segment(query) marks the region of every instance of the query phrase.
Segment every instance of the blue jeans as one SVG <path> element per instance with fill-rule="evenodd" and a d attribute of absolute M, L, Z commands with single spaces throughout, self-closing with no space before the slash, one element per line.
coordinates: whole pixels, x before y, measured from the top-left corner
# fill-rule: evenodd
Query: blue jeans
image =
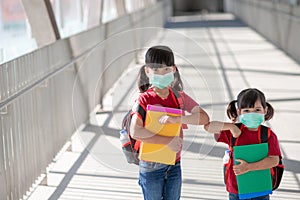
<path fill-rule="evenodd" d="M 179 161 L 174 165 L 168 165 L 157 163 L 150 162 L 140 161 L 140 165 L 139 184 L 141 187 L 143 192 L 144 200 L 180 200 L 182 179 L 181 174 L 181 166 Z"/>
<path fill-rule="evenodd" d="M 264 195 L 266 196 L 255 197 L 257 198 L 245 199 L 246 200 L 269 200 L 269 195 Z M 229 200 L 239 200 L 239 198 L 238 194 L 229 193 Z"/>

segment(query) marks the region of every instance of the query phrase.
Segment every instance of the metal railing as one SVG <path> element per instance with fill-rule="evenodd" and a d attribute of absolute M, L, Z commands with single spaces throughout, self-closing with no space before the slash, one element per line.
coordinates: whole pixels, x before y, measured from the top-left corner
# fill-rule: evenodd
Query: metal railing
<path fill-rule="evenodd" d="M 0 65 L 0 189 L 0 199 L 22 199 L 41 174 L 45 174 L 48 165 L 72 135 L 77 128 L 88 119 L 90 113 L 101 101 L 102 97 L 117 79 L 132 60 L 136 57 L 134 49 L 139 49 L 151 38 L 153 33 L 141 28 L 146 26 L 153 27 L 162 27 L 164 22 L 164 2 L 159 2 L 158 4 L 125 16 L 93 29 L 59 41 L 51 45 L 38 50 L 4 64 Z"/>

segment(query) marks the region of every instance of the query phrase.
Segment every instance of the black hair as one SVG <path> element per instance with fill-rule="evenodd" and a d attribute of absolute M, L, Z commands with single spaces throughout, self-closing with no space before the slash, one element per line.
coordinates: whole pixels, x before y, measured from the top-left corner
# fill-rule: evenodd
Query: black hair
<path fill-rule="evenodd" d="M 138 86 L 140 92 L 144 92 L 148 90 L 148 88 L 152 85 L 149 83 L 149 79 L 145 72 L 145 69 L 146 65 L 143 65 L 140 69 L 139 71 L 138 78 L 137 82 Z"/>
<path fill-rule="evenodd" d="M 163 65 L 170 66 L 174 66 L 175 64 L 174 55 L 172 51 L 169 47 L 165 46 L 154 46 L 150 48 L 149 48 L 145 56 L 145 62 L 148 68 L 149 67 L 154 68 L 158 68 L 162 66 Z"/>
<path fill-rule="evenodd" d="M 166 66 L 175 66 L 176 69 L 174 73 L 174 81 L 172 85 L 172 87 L 178 91 L 182 91 L 183 89 L 183 84 L 177 67 L 175 64 L 174 54 L 170 48 L 166 46 L 154 46 L 150 48 L 149 48 L 145 56 L 145 63 L 147 64 L 142 66 L 139 72 L 138 79 L 137 81 L 140 92 L 144 92 L 148 90 L 151 85 L 149 82 L 149 78 L 147 76 L 145 72 L 145 67 L 156 68 L 158 68 Z"/>
<path fill-rule="evenodd" d="M 240 109 L 247 108 L 253 108 L 255 104 L 255 102 L 259 99 L 264 109 L 267 107 L 268 107 L 267 112 L 265 116 L 265 120 L 268 120 L 272 118 L 274 114 L 274 110 L 272 106 L 267 102 L 264 94 L 259 90 L 255 88 L 249 88 L 241 91 L 238 95 L 237 100 L 234 100 L 230 102 L 227 108 L 227 116 L 231 119 L 235 119 L 238 117 L 237 110 L 236 108 Z"/>

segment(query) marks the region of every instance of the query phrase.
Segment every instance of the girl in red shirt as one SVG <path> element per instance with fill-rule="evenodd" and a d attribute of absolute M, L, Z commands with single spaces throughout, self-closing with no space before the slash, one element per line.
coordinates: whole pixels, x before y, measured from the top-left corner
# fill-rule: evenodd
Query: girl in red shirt
<path fill-rule="evenodd" d="M 138 78 L 138 86 L 141 93 L 137 101 L 138 105 L 146 110 L 147 105 L 156 105 L 173 108 L 178 108 L 178 104 L 176 101 L 173 90 L 177 90 L 183 100 L 184 106 L 184 110 L 191 114 L 177 117 L 164 116 L 159 119 L 159 123 L 177 123 L 188 124 L 203 125 L 209 122 L 209 118 L 206 112 L 193 99 L 183 92 L 183 86 L 177 66 L 175 65 L 173 52 L 168 46 L 155 46 L 148 49 L 145 58 L 146 65 L 142 66 Z M 140 168 L 139 179 L 139 184 L 142 188 L 143 194 L 145 200 L 180 200 L 182 177 L 181 177 L 180 154 L 182 147 L 182 141 L 183 137 L 182 130 L 180 136 L 170 137 L 158 135 L 145 129 L 143 120 L 135 106 L 133 109 L 134 115 L 132 116 L 131 127 L 131 135 L 134 139 L 149 143 L 160 144 L 166 144 L 172 151 L 177 152 L 176 165 L 169 165 L 141 160 L 139 164 Z"/>
<path fill-rule="evenodd" d="M 263 93 L 257 89 L 253 88 L 249 88 L 240 92 L 236 100 L 230 102 L 227 109 L 227 116 L 234 122 L 237 120 L 243 124 L 241 129 L 232 123 L 227 123 L 216 121 L 212 121 L 204 126 L 205 130 L 212 133 L 215 133 L 215 139 L 219 142 L 227 143 L 230 147 L 230 139 L 232 136 L 238 139 L 238 146 L 243 145 L 256 144 L 260 143 L 258 136 L 258 128 L 263 121 L 269 120 L 273 117 L 274 111 L 273 107 L 267 102 Z M 252 163 L 247 163 L 246 161 L 237 159 L 240 164 L 236 165 L 230 165 L 226 182 L 226 188 L 229 193 L 229 200 L 239 200 L 236 176 L 255 170 L 259 170 L 271 168 L 278 165 L 281 154 L 277 137 L 271 129 L 271 133 L 268 139 L 268 156 L 260 161 Z M 259 200 L 264 199 L 269 199 L 269 195 L 265 195 L 260 197 L 252 198 L 251 199 Z"/>

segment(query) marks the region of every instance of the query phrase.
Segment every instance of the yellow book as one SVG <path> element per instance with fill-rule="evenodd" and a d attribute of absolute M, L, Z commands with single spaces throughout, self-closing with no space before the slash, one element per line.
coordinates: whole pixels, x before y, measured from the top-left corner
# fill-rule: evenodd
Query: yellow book
<path fill-rule="evenodd" d="M 174 116 L 182 116 L 182 110 L 180 109 L 171 108 L 151 105 L 147 105 L 147 111 L 146 115 L 145 128 L 150 131 L 157 134 L 164 136 L 179 136 L 180 134 L 181 124 L 162 124 L 158 121 L 163 115 Z M 142 142 L 140 152 L 140 159 L 146 161 L 156 162 L 170 165 L 174 165 L 176 160 L 176 153 L 170 149 L 167 145 Z"/>

